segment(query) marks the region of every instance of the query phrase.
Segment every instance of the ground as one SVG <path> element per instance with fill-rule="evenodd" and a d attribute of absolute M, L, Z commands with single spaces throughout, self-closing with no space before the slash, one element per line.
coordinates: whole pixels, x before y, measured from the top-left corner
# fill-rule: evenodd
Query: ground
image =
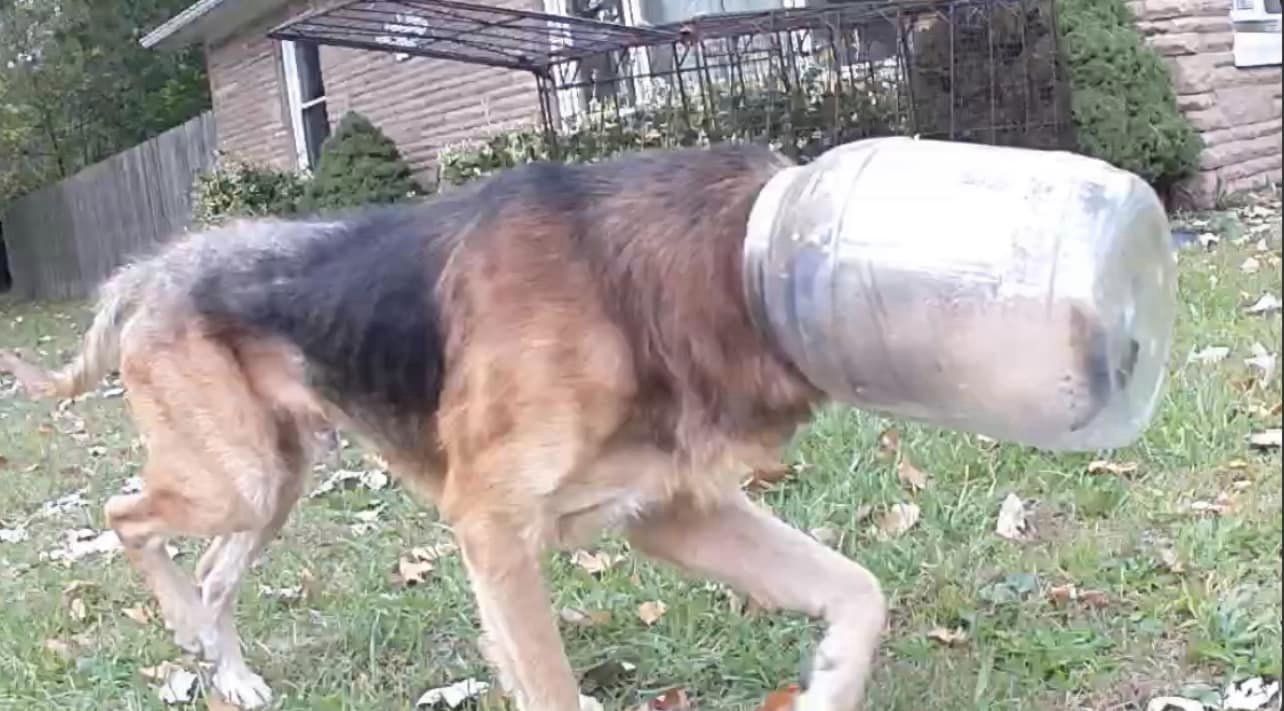
<path fill-rule="evenodd" d="M 1281 342 L 1281 313 L 1251 314 L 1246 308 L 1264 294 L 1281 296 L 1279 196 L 1273 193 L 1214 213 L 1177 218 L 1202 238 L 1181 252 L 1181 303 L 1171 379 L 1153 425 L 1137 444 L 1108 455 L 1053 455 L 838 409 L 825 412 L 793 448 L 797 473 L 760 495 L 766 506 L 869 566 L 885 586 L 893 610 L 871 693 L 870 710 L 953 711 L 960 709 L 1142 709 L 1153 695 L 1198 693 L 1257 675 L 1279 678 L 1281 665 L 1281 461 L 1279 448 L 1253 448 L 1247 437 L 1280 424 L 1281 377 L 1245 363 L 1258 343 L 1273 357 Z M 112 382 L 68 408 L 29 403 L 0 382 L 0 526 L 11 540 L 0 545 L 0 709 L 159 709 L 157 683 L 139 672 L 167 661 L 197 670 L 161 629 L 146 593 L 118 553 L 91 554 L 71 562 L 41 558 L 66 543 L 71 528 L 102 529 L 101 503 L 138 471 L 139 449 Z M 445 553 L 415 586 L 412 549 L 448 542 L 448 531 L 397 488 L 370 482 L 308 498 L 248 584 L 239 611 L 249 659 L 277 690 L 279 709 L 407 709 L 427 689 L 469 677 L 490 678 L 475 647 L 476 613 L 457 555 Z M 684 687 L 701 710 L 752 709 L 768 691 L 797 678 L 802 656 L 818 640 L 816 624 L 796 616 L 746 607 L 717 586 L 688 581 L 630 554 L 619 538 L 607 538 L 589 554 L 550 556 L 549 569 L 571 659 L 590 690 L 611 709 L 632 709 L 671 687 Z M 0 304 L 0 347 L 20 346 L 50 362 L 67 357 L 88 317 L 83 305 Z M 1024 501 L 1034 531 L 1028 541 L 996 535 L 998 511 L 1010 493 Z M 879 535 L 879 522 L 898 502 L 918 505 L 920 519 L 901 535 Z M 916 492 L 897 476 L 900 459 L 928 474 L 926 488 Z M 349 446 L 339 468 L 370 472 L 379 466 Z M 880 434 L 892 427 L 900 437 L 900 458 L 880 447 Z M 180 562 L 192 565 L 192 542 L 179 543 Z M 320 482 L 337 468 L 328 461 L 317 474 Z"/>

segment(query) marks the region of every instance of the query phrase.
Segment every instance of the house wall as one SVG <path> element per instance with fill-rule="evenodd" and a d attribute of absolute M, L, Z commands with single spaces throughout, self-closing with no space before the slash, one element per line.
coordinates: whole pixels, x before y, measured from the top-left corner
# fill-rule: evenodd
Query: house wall
<path fill-rule="evenodd" d="M 1280 180 L 1284 143 L 1282 138 L 1281 66 L 1243 68 L 1235 67 L 1232 52 L 1234 38 L 1230 15 L 1232 0 L 1134 0 L 1130 5 L 1138 21 L 1138 27 L 1169 64 L 1180 108 L 1200 133 L 1205 143 L 1198 174 L 1183 186 L 1183 198 L 1194 207 L 1211 207 L 1219 196 Z"/>
<path fill-rule="evenodd" d="M 526 73 L 421 57 L 398 60 L 394 54 L 322 45 L 320 52 L 330 123 L 334 127 L 348 109 L 364 114 L 393 140 L 421 179 L 435 180 L 435 157 L 440 148 L 493 127 L 536 121 L 540 113 L 534 77 Z M 214 110 L 218 128 L 220 149 L 234 157 L 284 168 L 295 168 L 294 146 L 278 42 L 265 37 L 268 30 L 293 14 L 307 9 L 314 3 L 302 2 L 244 28 L 232 40 L 207 48 Z M 542 9 L 541 0 L 501 0 L 497 4 L 528 9 Z"/>

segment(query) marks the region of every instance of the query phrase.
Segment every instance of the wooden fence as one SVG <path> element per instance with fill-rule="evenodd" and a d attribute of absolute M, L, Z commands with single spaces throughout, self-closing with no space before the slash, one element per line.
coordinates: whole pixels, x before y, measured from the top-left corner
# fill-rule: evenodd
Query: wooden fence
<path fill-rule="evenodd" d="M 29 299 L 74 299 L 92 295 L 97 285 L 125 260 L 171 238 L 189 225 L 191 217 L 191 192 L 195 177 L 214 164 L 216 140 L 213 113 L 207 112 L 152 139 L 87 168 L 69 178 L 16 200 L 1 218 L 14 295 Z"/>

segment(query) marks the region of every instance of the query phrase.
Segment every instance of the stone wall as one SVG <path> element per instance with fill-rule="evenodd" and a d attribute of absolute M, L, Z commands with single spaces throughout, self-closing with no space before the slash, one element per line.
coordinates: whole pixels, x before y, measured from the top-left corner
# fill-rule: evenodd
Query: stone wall
<path fill-rule="evenodd" d="M 1220 196 L 1281 180 L 1282 141 L 1281 66 L 1238 68 L 1233 64 L 1233 30 L 1229 14 L 1233 0 L 1132 0 L 1129 4 L 1145 37 L 1169 63 L 1180 108 L 1200 133 L 1205 143 L 1198 174 L 1180 188 L 1181 201 L 1193 207 L 1210 208 Z"/>

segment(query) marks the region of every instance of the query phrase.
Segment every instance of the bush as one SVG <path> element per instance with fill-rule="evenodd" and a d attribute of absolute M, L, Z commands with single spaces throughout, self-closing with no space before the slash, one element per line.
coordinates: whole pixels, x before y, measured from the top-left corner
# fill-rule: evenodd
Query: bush
<path fill-rule="evenodd" d="M 305 181 L 298 173 L 279 171 L 242 162 L 225 163 L 221 161 L 213 170 L 196 178 L 193 200 L 193 219 L 197 226 L 212 226 L 234 217 L 247 217 L 292 214 L 298 210 L 299 202 L 304 192 Z"/>
<path fill-rule="evenodd" d="M 410 167 L 402 158 L 394 142 L 362 115 L 348 111 L 323 144 L 320 157 L 312 180 L 308 184 L 300 207 L 308 211 L 353 207 L 366 204 L 396 202 L 425 192 L 413 179 Z"/>
<path fill-rule="evenodd" d="M 691 101 L 685 108 L 679 98 L 667 96 L 667 85 L 656 85 L 653 102 L 615 113 L 592 109 L 579 119 L 579 126 L 558 136 L 560 159 L 569 162 L 594 162 L 631 150 L 750 141 L 766 143 L 803 162 L 838 144 L 868 136 L 902 132 L 896 112 L 894 88 L 889 79 L 871 78 L 861 91 L 851 90 L 835 95 L 818 65 L 803 69 L 800 81 L 787 92 L 750 84 L 737 94 L 706 87 L 712 95 L 709 101 Z M 499 133 L 484 140 L 463 143 L 443 149 L 438 158 L 440 185 L 457 185 L 501 169 L 536 160 L 548 160 L 555 154 L 542 130 L 532 127 Z"/>
<path fill-rule="evenodd" d="M 1196 169 L 1203 142 L 1177 107 L 1169 71 L 1157 53 L 1144 42 L 1122 0 L 1061 0 L 1059 22 L 1073 96 L 1071 102 L 1079 150 L 1135 173 L 1149 181 L 1162 194 Z"/>

